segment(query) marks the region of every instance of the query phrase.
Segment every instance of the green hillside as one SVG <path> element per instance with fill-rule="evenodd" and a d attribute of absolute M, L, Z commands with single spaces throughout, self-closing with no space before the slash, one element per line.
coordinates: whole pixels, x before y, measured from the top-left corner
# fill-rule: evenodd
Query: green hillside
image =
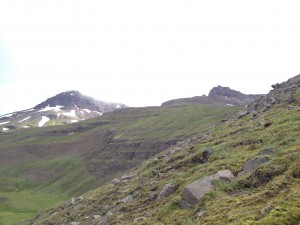
<path fill-rule="evenodd" d="M 0 200 L 1 204 L 0 211 L 0 224 L 14 224 L 31 217 L 37 212 L 54 206 L 59 203 L 74 196 L 78 196 L 87 191 L 105 184 L 126 171 L 138 165 L 145 160 L 180 141 L 198 133 L 208 131 L 222 120 L 232 117 L 240 108 L 234 107 L 190 106 L 186 107 L 164 108 L 160 107 L 138 108 L 128 108 L 105 114 L 100 117 L 71 125 L 24 129 L 0 133 Z"/>
<path fill-rule="evenodd" d="M 131 170 L 130 174 L 111 183 L 91 191 L 78 198 L 47 211 L 24 224 L 38 225 L 53 224 L 78 224 L 83 225 L 98 224 L 181 224 L 185 225 L 204 224 L 231 224 L 298 225 L 300 221 L 300 148 L 299 130 L 300 124 L 300 75 L 277 87 L 268 95 L 252 105 L 245 114 L 241 113 L 239 117 L 213 127 L 211 132 L 202 132 L 173 146 L 144 162 L 138 167 Z M 197 202 L 190 201 L 191 207 L 183 207 L 182 202 L 185 192 L 189 185 L 201 178 L 205 179 L 222 170 L 230 170 L 235 178 L 221 179 L 212 181 L 212 188 Z M 163 191 L 167 187 L 168 191 Z"/>

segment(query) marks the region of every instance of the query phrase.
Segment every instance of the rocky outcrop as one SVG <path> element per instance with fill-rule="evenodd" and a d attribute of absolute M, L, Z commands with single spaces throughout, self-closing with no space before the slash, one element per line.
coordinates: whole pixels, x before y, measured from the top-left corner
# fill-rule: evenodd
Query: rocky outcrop
<path fill-rule="evenodd" d="M 173 107 L 180 106 L 197 105 L 201 105 L 224 106 L 245 106 L 251 103 L 255 100 L 262 96 L 263 95 L 247 95 L 237 91 L 233 90 L 228 87 L 216 86 L 218 87 L 215 87 L 210 91 L 208 96 L 203 95 L 201 96 L 197 96 L 189 98 L 185 98 L 172 100 L 162 103 L 162 107 Z"/>
<path fill-rule="evenodd" d="M 206 193 L 207 193 L 213 189 L 213 186 L 212 181 L 217 180 L 221 180 L 230 181 L 234 176 L 230 170 L 223 170 L 214 174 L 200 179 L 186 186 L 183 192 L 182 197 L 180 204 L 181 208 L 187 208 L 199 203 Z"/>
<path fill-rule="evenodd" d="M 280 84 L 276 84 L 272 85 L 273 90 L 272 90 L 266 95 L 261 97 L 256 101 L 249 105 L 248 109 L 253 110 L 255 110 L 259 112 L 265 112 L 275 106 L 279 106 L 285 104 L 293 107 L 298 108 L 299 104 L 299 98 L 297 97 L 297 93 L 299 93 L 300 87 L 300 75 L 299 75 L 292 78 L 287 81 Z"/>
<path fill-rule="evenodd" d="M 247 95 L 235 90 L 231 89 L 228 87 L 223 87 L 219 85 L 220 86 L 215 87 L 210 91 L 208 96 L 211 97 L 219 98 L 222 97 L 236 99 L 246 103 L 250 103 L 257 99 L 258 98 L 262 96 L 260 95 Z"/>

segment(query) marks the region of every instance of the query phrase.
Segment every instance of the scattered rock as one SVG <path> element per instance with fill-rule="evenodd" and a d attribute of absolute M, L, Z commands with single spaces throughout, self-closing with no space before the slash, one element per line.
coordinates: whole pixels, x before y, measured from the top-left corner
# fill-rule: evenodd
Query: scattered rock
<path fill-rule="evenodd" d="M 95 219 L 98 219 L 102 216 L 98 215 L 93 215 L 94 220 Z"/>
<path fill-rule="evenodd" d="M 197 218 L 201 218 L 206 212 L 207 211 L 201 211 L 197 213 Z"/>
<path fill-rule="evenodd" d="M 131 180 L 137 177 L 137 174 L 126 174 L 122 176 L 120 180 L 122 181 L 127 180 Z"/>
<path fill-rule="evenodd" d="M 149 218 L 152 217 L 152 214 L 146 211 L 144 212 L 143 213 L 144 216 Z"/>
<path fill-rule="evenodd" d="M 130 195 L 120 201 L 124 202 L 122 203 L 128 203 L 132 201 L 133 201 L 133 195 Z"/>
<path fill-rule="evenodd" d="M 264 149 L 257 154 L 258 155 L 267 155 L 274 154 L 275 153 L 274 149 L 270 148 L 266 149 Z"/>
<path fill-rule="evenodd" d="M 178 184 L 166 184 L 161 191 L 158 196 L 158 200 L 159 199 L 170 196 L 171 195 L 176 192 L 179 186 Z"/>
<path fill-rule="evenodd" d="M 238 172 L 237 178 L 238 177 L 250 174 L 258 167 L 263 164 L 269 161 L 270 160 L 266 157 L 262 157 L 264 158 L 257 158 L 250 160 L 249 160 L 245 163 L 243 171 L 242 170 L 239 174 Z"/>
<path fill-rule="evenodd" d="M 211 155 L 212 149 L 210 148 L 208 148 L 204 150 L 201 155 L 199 154 L 194 155 L 192 159 L 191 158 L 192 163 L 207 163 L 208 160 L 210 155 Z"/>
<path fill-rule="evenodd" d="M 217 180 L 221 180 L 230 181 L 234 176 L 230 170 L 222 170 L 213 175 L 207 176 L 196 181 L 186 186 L 183 192 L 182 198 L 180 204 L 181 208 L 187 208 L 199 203 L 206 193 L 207 193 L 213 189 L 212 181 Z"/>
<path fill-rule="evenodd" d="M 73 204 L 72 200 L 68 200 L 70 201 L 65 202 L 63 206 L 64 208 L 68 208 L 69 207 Z"/>
<path fill-rule="evenodd" d="M 117 216 L 117 219 L 121 219 L 124 218 L 124 214 L 121 214 Z"/>
<path fill-rule="evenodd" d="M 119 184 L 121 181 L 119 179 L 115 179 L 111 182 L 114 184 Z"/>
<path fill-rule="evenodd" d="M 238 115 L 238 119 L 242 118 L 249 114 L 251 112 L 247 111 L 242 111 L 244 112 L 239 112 Z"/>
<path fill-rule="evenodd" d="M 269 212 L 275 207 L 270 204 L 266 204 L 268 205 L 266 206 L 262 209 L 260 210 L 260 214 L 264 216 L 265 215 Z"/>
<path fill-rule="evenodd" d="M 139 217 L 137 218 L 136 218 L 132 221 L 134 222 L 138 222 L 146 219 L 146 217 Z"/>
<path fill-rule="evenodd" d="M 69 224 L 74 225 L 79 225 L 81 223 L 77 222 L 72 222 Z"/>

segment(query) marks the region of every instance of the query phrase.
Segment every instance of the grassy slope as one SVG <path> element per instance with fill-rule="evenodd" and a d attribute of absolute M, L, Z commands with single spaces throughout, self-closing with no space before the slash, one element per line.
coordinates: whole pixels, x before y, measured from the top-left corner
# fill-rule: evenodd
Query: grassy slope
<path fill-rule="evenodd" d="M 94 187 L 101 185 L 124 171 L 117 171 L 109 178 L 97 180 L 86 168 L 89 162 L 83 161 L 82 154 L 88 149 L 92 149 L 101 144 L 101 134 L 109 130 L 114 133 L 114 140 L 126 140 L 126 142 L 163 141 L 185 138 L 189 136 L 209 129 L 217 122 L 234 114 L 239 109 L 234 107 L 218 108 L 195 106 L 189 107 L 163 108 L 156 107 L 148 108 L 127 109 L 107 114 L 102 117 L 85 121 L 81 123 L 63 126 L 38 128 L 17 130 L 13 132 L 0 134 L 0 152 L 2 160 L 0 166 L 0 199 L 2 207 L 0 207 L 0 220 L 4 224 L 12 224 L 30 217 L 38 211 L 52 206 L 72 196 L 81 194 Z M 107 161 L 100 159 L 104 167 Z M 22 202 L 22 205 L 15 204 L 17 200 Z"/>
<path fill-rule="evenodd" d="M 133 219 L 147 215 L 146 218 L 136 224 L 183 224 L 187 225 L 200 224 L 275 224 L 279 225 L 286 224 L 293 224 L 298 225 L 300 221 L 300 141 L 299 137 L 300 115 L 296 108 L 288 110 L 286 106 L 274 108 L 265 114 L 260 114 L 255 120 L 251 115 L 219 126 L 199 144 L 185 148 L 170 158 L 167 162 L 154 158 L 146 162 L 137 169 L 132 171 L 138 173 L 138 178 L 132 181 L 118 185 L 110 184 L 85 194 L 85 199 L 68 208 L 59 208 L 60 212 L 54 217 L 45 212 L 34 224 L 47 224 L 51 221 L 57 224 L 76 221 L 81 225 L 90 224 L 91 220 L 85 218 L 96 214 L 103 215 L 107 212 L 107 205 L 114 207 L 118 206 L 121 210 L 113 215 L 111 224 L 133 224 Z M 223 169 L 230 169 L 235 175 L 242 170 L 245 162 L 256 157 L 257 153 L 266 148 L 271 148 L 275 149 L 275 154 L 270 156 L 270 161 L 256 169 L 251 175 L 237 178 L 231 183 L 216 182 L 214 191 L 208 194 L 200 204 L 190 209 L 181 209 L 179 205 L 181 195 L 185 186 L 202 177 L 216 172 Z M 176 183 L 180 185 L 176 193 L 164 199 L 152 201 L 148 199 L 149 193 L 158 194 L 166 183 Z M 210 147 L 214 150 L 207 164 L 191 163 L 191 159 L 202 153 L 203 149 Z M 126 203 L 120 201 L 133 192 L 138 194 L 132 202 Z M 261 214 L 262 209 L 269 205 L 271 211 Z M 201 211 L 206 211 L 202 217 L 198 218 L 197 213 Z M 161 171 L 160 177 L 152 171 Z"/>

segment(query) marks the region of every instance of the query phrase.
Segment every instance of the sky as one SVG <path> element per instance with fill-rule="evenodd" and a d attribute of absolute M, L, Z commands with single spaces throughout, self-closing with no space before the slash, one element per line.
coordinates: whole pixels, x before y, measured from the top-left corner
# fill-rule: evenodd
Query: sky
<path fill-rule="evenodd" d="M 300 1 L 296 0 L 196 0 L 72 0 L 2 0 L 0 6 L 0 114 L 31 108 L 50 97 L 67 90 L 77 90 L 84 94 L 104 101 L 125 103 L 129 106 L 142 106 L 159 105 L 163 102 L 171 99 L 207 95 L 211 88 L 218 85 L 227 86 L 247 94 L 266 93 L 270 90 L 273 83 L 282 82 L 300 73 L 300 38 L 299 15 Z"/>

